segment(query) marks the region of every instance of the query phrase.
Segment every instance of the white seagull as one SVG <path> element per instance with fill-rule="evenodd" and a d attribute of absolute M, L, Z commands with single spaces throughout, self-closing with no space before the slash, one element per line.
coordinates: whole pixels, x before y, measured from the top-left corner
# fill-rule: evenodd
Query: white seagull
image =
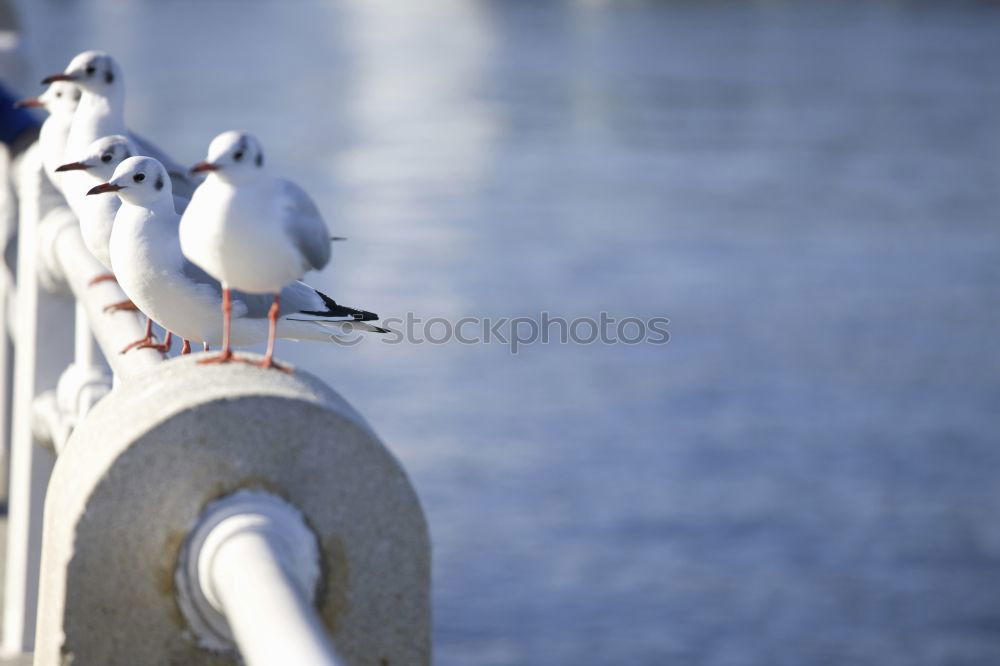
<path fill-rule="evenodd" d="M 136 148 L 125 135 L 111 135 L 99 139 L 90 144 L 87 149 L 77 156 L 79 160 L 60 165 L 56 169 L 57 173 L 78 172 L 81 185 L 87 190 L 110 179 L 116 168 L 123 160 L 137 154 Z M 90 197 L 84 196 L 80 202 L 74 202 L 84 243 L 93 256 L 110 272 L 98 277 L 93 282 L 114 278 L 109 249 L 112 227 L 120 202 L 116 197 Z"/>
<path fill-rule="evenodd" d="M 42 125 L 38 139 L 43 167 L 50 181 L 59 190 L 58 179 L 55 173 L 57 167 L 64 163 L 64 153 L 74 113 L 83 91 L 73 83 L 66 81 L 55 81 L 40 96 L 21 100 L 16 103 L 14 107 L 43 107 L 49 115 Z"/>
<path fill-rule="evenodd" d="M 166 329 L 184 338 L 223 346 L 256 344 L 270 338 L 269 314 L 273 308 L 270 296 L 249 294 L 222 288 L 221 284 L 185 258 L 178 235 L 179 218 L 171 194 L 171 181 L 164 167 L 153 157 L 133 157 L 121 162 L 109 182 L 90 189 L 90 195 L 115 192 L 122 202 L 114 223 L 110 247 L 111 257 L 120 286 L 139 309 Z M 281 308 L 276 320 L 278 337 L 285 339 L 333 341 L 335 337 L 355 331 L 389 332 L 366 322 L 379 319 L 375 314 L 342 306 L 324 294 L 300 282 L 294 282 L 281 290 Z M 231 312 L 220 329 L 218 313 L 220 305 Z"/>
<path fill-rule="evenodd" d="M 271 176 L 265 168 L 264 156 L 259 142 L 250 133 L 229 131 L 216 136 L 209 146 L 207 159 L 193 167 L 191 171 L 209 173 L 204 183 L 196 190 L 180 222 L 180 245 L 187 258 L 221 283 L 225 295 L 231 289 L 274 296 L 268 314 L 270 325 L 267 350 L 261 367 L 272 367 L 278 315 L 285 295 L 282 289 L 309 271 L 322 269 L 328 262 L 331 252 L 329 231 L 315 204 L 301 188 L 291 182 Z M 231 348 L 224 342 L 221 354 L 205 362 L 226 362 L 232 360 Z M 231 315 L 223 299 L 224 326 Z"/>
<path fill-rule="evenodd" d="M 99 51 L 86 51 L 73 58 L 64 72 L 46 77 L 42 82 L 47 85 L 57 81 L 71 81 L 84 90 L 72 122 L 66 145 L 67 155 L 72 156 L 81 154 L 91 143 L 102 137 L 112 135 L 127 135 L 143 153 L 157 157 L 178 182 L 178 193 L 188 199 L 197 183 L 189 177 L 185 169 L 174 162 L 155 146 L 140 136 L 126 129 L 124 113 L 125 94 L 123 73 L 120 66 L 109 54 Z M 75 195 L 84 196 L 88 188 L 83 188 L 82 180 L 77 178 L 63 179 L 64 195 L 69 199 Z"/>

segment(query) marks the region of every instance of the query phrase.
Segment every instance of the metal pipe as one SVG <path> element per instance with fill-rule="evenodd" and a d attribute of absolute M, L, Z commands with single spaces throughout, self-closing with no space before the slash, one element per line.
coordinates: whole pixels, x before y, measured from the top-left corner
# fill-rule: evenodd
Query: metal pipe
<path fill-rule="evenodd" d="M 336 666 L 341 663 L 314 606 L 314 597 L 320 575 L 318 543 L 299 511 L 275 495 L 254 491 L 241 491 L 211 505 L 192 533 L 178 575 L 182 610 L 203 645 L 217 649 L 237 647 L 248 666 Z"/>
<path fill-rule="evenodd" d="M 100 351 L 90 331 L 86 308 L 77 300 L 75 311 L 74 362 L 88 368 L 97 366 L 100 358 Z"/>
<path fill-rule="evenodd" d="M 19 222 L 15 367 L 13 385 L 8 531 L 3 611 L 3 630 L 0 653 L 11 655 L 30 651 L 34 640 L 41 540 L 43 501 L 54 460 L 51 451 L 40 446 L 35 426 L 45 426 L 58 451 L 75 422 L 107 391 L 102 379 L 103 368 L 88 329 L 95 328 L 103 350 L 118 373 L 135 374 L 158 363 L 163 358 L 154 350 L 137 350 L 124 357 L 116 352 L 143 333 L 134 312 L 105 315 L 103 306 L 126 298 L 115 284 L 103 283 L 90 288 L 89 281 L 104 270 L 83 244 L 76 219 L 51 188 L 42 169 L 38 144 L 25 152 L 17 168 L 16 186 Z M 54 399 L 57 410 L 36 409 L 38 397 L 53 393 L 66 399 Z M 71 301 L 52 292 L 59 290 L 64 278 L 78 301 L 75 318 Z M 86 365 L 70 364 L 73 349 Z"/>
<path fill-rule="evenodd" d="M 70 302 L 39 288 L 37 242 L 41 218 L 56 219 L 62 214 L 59 209 L 44 210 L 44 179 L 38 147 L 34 146 L 25 153 L 17 170 L 16 185 L 19 203 L 16 339 L 11 418 L 11 445 L 8 525 L 7 530 L 6 575 L 3 593 L 3 630 L 0 652 L 4 655 L 14 655 L 30 651 L 34 640 L 41 541 L 43 500 L 54 460 L 52 453 L 36 445 L 32 424 L 33 402 L 38 394 L 55 388 L 61 372 L 69 361 L 72 329 L 72 306 Z"/>

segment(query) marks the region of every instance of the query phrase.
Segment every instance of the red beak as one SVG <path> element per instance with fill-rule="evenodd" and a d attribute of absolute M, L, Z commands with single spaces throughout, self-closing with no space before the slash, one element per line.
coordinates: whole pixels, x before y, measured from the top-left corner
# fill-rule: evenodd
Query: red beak
<path fill-rule="evenodd" d="M 109 183 L 104 183 L 91 188 L 87 193 L 87 195 L 91 195 L 112 192 L 116 192 L 124 188 L 122 186 Z"/>
<path fill-rule="evenodd" d="M 41 83 L 44 85 L 48 85 L 56 81 L 74 81 L 76 77 L 62 73 L 57 74 L 50 75 L 43 79 Z"/>
<path fill-rule="evenodd" d="M 191 173 L 210 172 L 219 170 L 218 166 L 212 163 L 205 161 L 201 161 L 193 166 L 190 170 Z"/>
<path fill-rule="evenodd" d="M 27 98 L 20 100 L 16 101 L 13 105 L 15 109 L 24 108 L 32 108 L 43 107 L 44 103 L 37 97 Z"/>
<path fill-rule="evenodd" d="M 62 172 L 76 170 L 87 170 L 91 166 L 83 162 L 73 162 L 71 163 L 63 164 L 55 169 L 56 172 Z"/>

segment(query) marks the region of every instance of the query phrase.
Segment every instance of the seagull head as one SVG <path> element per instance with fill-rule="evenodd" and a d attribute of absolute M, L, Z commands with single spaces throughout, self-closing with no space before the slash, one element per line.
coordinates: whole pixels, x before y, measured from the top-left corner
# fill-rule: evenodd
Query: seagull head
<path fill-rule="evenodd" d="M 263 173 L 264 159 L 262 148 L 258 140 L 251 133 L 236 131 L 227 131 L 215 137 L 209 146 L 206 160 L 198 163 L 190 170 L 194 173 L 206 172 L 228 181 L 237 181 L 251 179 Z"/>
<path fill-rule="evenodd" d="M 82 93 L 79 87 L 68 81 L 54 81 L 41 96 L 33 98 L 22 99 L 15 103 L 15 108 L 30 108 L 37 107 L 44 108 L 50 115 L 64 117 L 71 117 L 76 108 Z"/>
<path fill-rule="evenodd" d="M 118 165 L 108 182 L 91 189 L 88 194 L 98 194 L 108 192 L 116 192 L 123 201 L 139 206 L 150 207 L 161 200 L 168 201 L 173 209 L 171 180 L 166 170 L 159 161 L 152 157 L 139 156 L 126 159 Z"/>
<path fill-rule="evenodd" d="M 114 91 L 122 91 L 122 74 L 120 66 L 109 54 L 99 51 L 86 51 L 73 58 L 63 73 L 51 75 L 42 80 L 42 84 L 48 84 L 58 81 L 72 81 L 88 92 L 105 97 L 112 95 Z"/>
<path fill-rule="evenodd" d="M 78 170 L 84 170 L 103 181 L 111 177 L 116 167 L 125 159 L 135 154 L 136 150 L 127 137 L 120 135 L 111 135 L 99 139 L 90 144 L 81 158 L 77 161 L 62 165 L 56 168 L 55 172 L 62 172 Z"/>

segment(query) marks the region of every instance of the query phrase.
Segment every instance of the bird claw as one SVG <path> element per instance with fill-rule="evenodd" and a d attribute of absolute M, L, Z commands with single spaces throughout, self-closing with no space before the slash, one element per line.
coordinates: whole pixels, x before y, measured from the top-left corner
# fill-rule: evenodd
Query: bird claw
<path fill-rule="evenodd" d="M 280 364 L 271 358 L 266 357 L 258 363 L 245 359 L 239 359 L 244 362 L 258 367 L 264 369 L 274 369 L 289 374 L 293 372 L 292 368 L 286 365 Z"/>
<path fill-rule="evenodd" d="M 244 359 L 237 358 L 232 352 L 227 350 L 215 356 L 198 360 L 198 364 L 219 364 L 228 363 L 236 361 L 241 361 Z"/>
<path fill-rule="evenodd" d="M 153 349 L 162 353 L 166 352 L 170 349 L 170 345 L 165 343 L 156 343 L 152 341 L 148 341 L 150 342 L 145 342 L 137 346 L 136 349 L 147 349 L 145 348 Z"/>
<path fill-rule="evenodd" d="M 104 313 L 114 313 L 120 311 L 138 311 L 138 307 L 130 300 L 126 300 L 108 305 L 103 310 Z"/>
<path fill-rule="evenodd" d="M 153 337 L 145 337 L 131 343 L 124 348 L 118 353 L 123 354 L 135 348 L 145 348 L 146 346 L 150 346 L 153 342 Z"/>
<path fill-rule="evenodd" d="M 88 286 L 93 286 L 102 282 L 108 281 L 112 281 L 117 282 L 116 276 L 112 273 L 106 273 L 97 276 L 92 279 L 88 282 Z"/>

